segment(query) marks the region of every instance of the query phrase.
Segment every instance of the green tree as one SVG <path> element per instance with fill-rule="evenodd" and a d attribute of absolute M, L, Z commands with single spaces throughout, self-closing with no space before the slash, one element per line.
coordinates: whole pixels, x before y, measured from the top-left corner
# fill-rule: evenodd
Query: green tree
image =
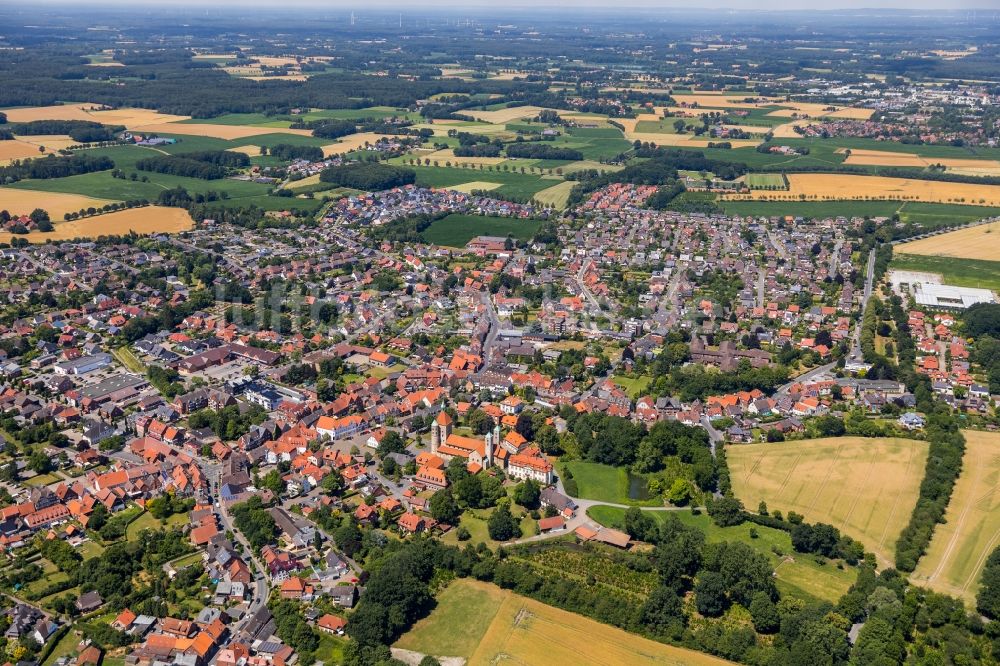
<path fill-rule="evenodd" d="M 522 532 L 518 523 L 511 513 L 509 503 L 505 501 L 500 503 L 490 516 L 487 525 L 490 538 L 495 541 L 508 541 L 512 539 L 520 537 Z"/>

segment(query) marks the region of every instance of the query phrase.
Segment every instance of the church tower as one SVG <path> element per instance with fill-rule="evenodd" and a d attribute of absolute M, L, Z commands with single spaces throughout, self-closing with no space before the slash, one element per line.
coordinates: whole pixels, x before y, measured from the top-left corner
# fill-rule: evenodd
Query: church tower
<path fill-rule="evenodd" d="M 439 413 L 431 427 L 431 452 L 436 454 L 440 445 L 445 443 L 451 433 L 453 421 L 449 414 L 442 409 Z"/>

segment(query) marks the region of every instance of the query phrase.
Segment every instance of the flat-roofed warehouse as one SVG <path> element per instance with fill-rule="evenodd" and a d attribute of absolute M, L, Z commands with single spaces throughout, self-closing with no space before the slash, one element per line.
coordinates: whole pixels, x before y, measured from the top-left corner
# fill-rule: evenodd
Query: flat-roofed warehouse
<path fill-rule="evenodd" d="M 927 307 L 942 309 L 965 309 L 979 303 L 992 303 L 996 302 L 994 295 L 990 290 L 924 282 L 913 284 L 913 294 L 917 304 Z"/>

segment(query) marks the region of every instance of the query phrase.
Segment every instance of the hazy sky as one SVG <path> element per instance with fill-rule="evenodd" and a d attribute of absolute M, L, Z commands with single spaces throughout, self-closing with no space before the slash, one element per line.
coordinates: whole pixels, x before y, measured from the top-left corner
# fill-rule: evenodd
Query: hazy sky
<path fill-rule="evenodd" d="M 703 0 L 693 3 L 688 0 L 618 0 L 609 4 L 607 0 L 503 0 L 502 4 L 494 0 L 418 0 L 412 3 L 401 0 L 283 0 L 282 5 L 313 5 L 331 9 L 395 8 L 414 11 L 431 8 L 455 8 L 500 9 L 504 7 L 540 7 L 563 8 L 588 7 L 602 9 L 632 7 L 647 9 L 664 8 L 742 9 L 789 10 L 857 8 L 931 9 L 940 10 L 973 9 L 1000 10 L 1000 0 L 826 0 L 822 3 L 805 3 L 800 0 Z M 79 7 L 89 4 L 107 4 L 137 6 L 158 4 L 179 5 L 196 4 L 202 7 L 214 5 L 227 6 L 275 6 L 273 0 L 150 0 L 99 0 L 92 2 L 82 0 L 72 5 Z M 59 4 L 68 4 L 64 1 L 53 0 Z"/>

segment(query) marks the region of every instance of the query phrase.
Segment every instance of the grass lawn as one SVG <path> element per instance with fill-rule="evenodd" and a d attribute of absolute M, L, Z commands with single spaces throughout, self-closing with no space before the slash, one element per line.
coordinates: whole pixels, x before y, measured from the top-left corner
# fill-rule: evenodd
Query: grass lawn
<path fill-rule="evenodd" d="M 792 548 L 790 535 L 782 530 L 760 526 L 753 526 L 749 523 L 737 526 L 723 528 L 716 526 L 706 514 L 695 515 L 688 511 L 664 511 L 646 512 L 663 523 L 671 516 L 675 516 L 687 525 L 696 527 L 705 533 L 707 542 L 738 541 L 748 544 L 767 557 L 775 568 L 777 585 L 782 594 L 796 597 L 808 601 L 819 599 L 835 603 L 855 581 L 856 575 L 854 569 L 846 565 L 839 569 L 833 560 L 823 564 L 813 555 L 797 553 Z M 607 506 L 594 506 L 588 510 L 587 515 L 603 525 L 622 528 L 625 509 Z M 754 539 L 750 535 L 751 526 L 755 528 L 758 536 Z"/>
<path fill-rule="evenodd" d="M 130 371 L 143 376 L 146 376 L 146 369 L 144 365 L 128 347 L 123 346 L 112 350 L 112 355 Z"/>
<path fill-rule="evenodd" d="M 145 529 L 156 530 L 160 529 L 162 524 L 148 512 L 144 512 L 137 518 L 128 524 L 126 531 L 126 537 L 129 541 L 136 539 L 141 531 Z"/>
<path fill-rule="evenodd" d="M 618 504 L 625 504 L 639 506 L 662 506 L 662 501 L 658 498 L 650 499 L 643 497 L 647 480 L 640 476 L 630 476 L 627 470 L 598 463 L 579 461 L 568 461 L 562 466 L 570 471 L 577 485 L 580 498 Z M 633 484 L 637 492 L 632 493 L 636 498 L 630 498 L 630 488 Z"/>
<path fill-rule="evenodd" d="M 480 582 L 466 581 L 455 581 L 438 594 L 436 608 L 431 615 L 417 622 L 411 630 L 396 643 L 396 647 L 434 655 L 462 656 L 471 655 L 479 644 L 486 630 L 492 622 L 508 593 L 496 586 Z M 463 627 L 464 631 L 455 631 L 455 627 Z"/>
<path fill-rule="evenodd" d="M 76 648 L 80 641 L 80 637 L 74 630 L 69 630 L 62 636 L 49 655 L 42 663 L 42 666 L 50 666 L 56 662 L 60 657 L 76 654 Z"/>
<path fill-rule="evenodd" d="M 613 377 L 613 382 L 620 387 L 634 399 L 640 396 L 647 389 L 653 378 L 649 376 L 643 375 L 638 377 L 616 376 Z"/>
<path fill-rule="evenodd" d="M 103 546 L 91 540 L 88 540 L 82 544 L 78 549 L 78 551 L 85 560 L 98 556 L 105 551 Z"/>
<path fill-rule="evenodd" d="M 346 643 L 346 639 L 321 632 L 319 642 L 319 646 L 315 653 L 316 660 L 321 661 L 327 665 L 339 664 L 343 663 L 344 657 L 344 647 Z"/>
<path fill-rule="evenodd" d="M 920 255 L 895 254 L 889 268 L 894 269 L 936 273 L 941 275 L 944 283 L 959 286 L 1000 290 L 1000 262 L 968 259 L 957 260 L 953 257 L 943 257 Z"/>
<path fill-rule="evenodd" d="M 40 474 L 23 481 L 25 485 L 33 487 L 38 487 L 47 485 L 58 482 L 61 478 L 52 473 L 48 473 L 44 474 Z"/>
<path fill-rule="evenodd" d="M 504 237 L 508 236 L 520 240 L 528 240 L 534 236 L 543 223 L 539 220 L 526 220 L 510 218 L 499 218 L 455 213 L 434 222 L 421 234 L 428 242 L 450 247 L 461 247 L 477 236 L 483 235 Z"/>
<path fill-rule="evenodd" d="M 488 519 L 494 509 L 485 509 L 467 510 L 461 516 L 459 526 L 466 528 L 471 536 L 467 542 L 460 542 L 457 537 L 457 527 L 443 537 L 442 541 L 450 545 L 463 546 L 463 543 L 483 543 L 494 549 L 500 542 L 494 541 L 489 537 L 488 528 Z M 521 538 L 533 537 L 537 532 L 537 524 L 523 508 L 512 503 L 511 508 L 512 515 L 516 518 L 520 518 L 520 525 L 522 532 Z"/>
<path fill-rule="evenodd" d="M 899 438 L 840 437 L 779 443 L 739 445 L 726 447 L 734 494 L 752 509 L 765 500 L 770 510 L 795 511 L 803 515 L 806 521 L 827 523 L 858 540 L 884 564 L 893 563 L 895 544 L 915 505 L 923 476 L 928 448 L 926 442 Z"/>

